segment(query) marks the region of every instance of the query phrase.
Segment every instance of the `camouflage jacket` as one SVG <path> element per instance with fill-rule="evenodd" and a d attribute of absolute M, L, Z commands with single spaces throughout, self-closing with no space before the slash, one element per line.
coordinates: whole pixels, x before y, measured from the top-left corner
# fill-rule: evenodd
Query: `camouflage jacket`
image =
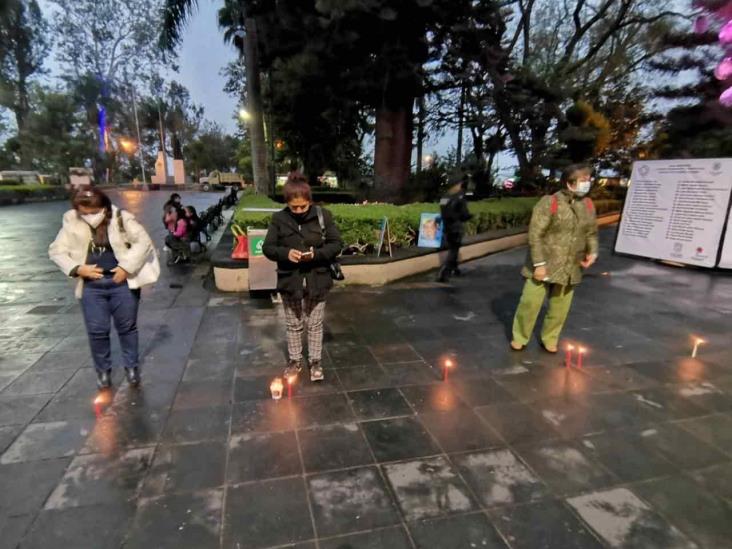
<path fill-rule="evenodd" d="M 598 254 L 599 245 L 597 223 L 594 206 L 589 198 L 577 199 L 568 191 L 563 190 L 552 195 L 543 197 L 534 208 L 529 227 L 529 253 L 521 275 L 527 278 L 533 277 L 534 266 L 545 263 L 550 283 L 562 285 L 574 285 L 580 283 L 582 278 L 582 270 L 580 264 L 588 254 Z"/>

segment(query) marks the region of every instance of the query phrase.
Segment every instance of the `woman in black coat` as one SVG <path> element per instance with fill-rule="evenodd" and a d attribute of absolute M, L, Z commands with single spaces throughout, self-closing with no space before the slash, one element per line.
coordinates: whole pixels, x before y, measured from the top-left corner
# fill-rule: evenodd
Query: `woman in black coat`
<path fill-rule="evenodd" d="M 323 343 L 323 324 L 326 295 L 333 285 L 330 266 L 343 248 L 338 229 L 329 211 L 313 205 L 310 187 L 302 174 L 290 174 L 283 190 L 287 207 L 273 215 L 263 246 L 264 255 L 278 264 L 278 290 L 282 296 L 285 312 L 289 361 L 284 374 L 286 378 L 297 375 L 301 371 L 303 363 L 303 351 L 302 336 L 307 326 L 309 368 L 311 381 L 321 381 L 324 377 L 321 360 Z"/>

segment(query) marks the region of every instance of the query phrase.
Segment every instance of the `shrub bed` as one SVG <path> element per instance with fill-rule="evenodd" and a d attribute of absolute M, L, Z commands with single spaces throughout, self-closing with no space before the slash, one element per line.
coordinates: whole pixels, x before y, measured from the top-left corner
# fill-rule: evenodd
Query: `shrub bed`
<path fill-rule="evenodd" d="M 0 184 L 0 205 L 7 205 L 27 202 L 42 201 L 66 199 L 70 195 L 64 187 L 41 184 Z"/>
<path fill-rule="evenodd" d="M 367 252 L 373 249 L 378 243 L 380 229 L 383 218 L 387 217 L 389 221 L 392 245 L 398 247 L 415 245 L 421 213 L 439 212 L 439 203 L 416 203 L 401 206 L 389 204 L 376 204 L 354 205 L 332 204 L 327 206 L 334 216 L 347 248 Z M 511 198 L 488 199 L 469 203 L 469 208 L 474 217 L 466 225 L 466 234 L 472 235 L 498 229 L 515 228 L 528 225 L 533 208 L 539 197 L 517 197 Z M 248 194 L 242 197 L 233 220 L 239 227 L 267 228 L 272 213 L 243 211 L 248 208 L 282 208 L 282 204 L 274 201 L 265 196 Z M 621 210 L 621 202 L 617 200 L 597 200 L 595 205 L 598 215 Z"/>

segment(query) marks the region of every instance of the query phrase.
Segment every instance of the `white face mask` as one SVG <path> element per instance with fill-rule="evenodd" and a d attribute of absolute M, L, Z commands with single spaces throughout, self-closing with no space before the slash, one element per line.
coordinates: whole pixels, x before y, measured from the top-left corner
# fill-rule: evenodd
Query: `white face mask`
<path fill-rule="evenodd" d="M 582 197 L 586 195 L 590 192 L 592 184 L 591 181 L 580 181 L 576 183 L 576 187 L 573 191 L 576 196 Z"/>
<path fill-rule="evenodd" d="M 106 214 L 107 213 L 103 210 L 99 212 L 94 214 L 84 214 L 79 216 L 89 225 L 95 229 L 104 221 Z"/>

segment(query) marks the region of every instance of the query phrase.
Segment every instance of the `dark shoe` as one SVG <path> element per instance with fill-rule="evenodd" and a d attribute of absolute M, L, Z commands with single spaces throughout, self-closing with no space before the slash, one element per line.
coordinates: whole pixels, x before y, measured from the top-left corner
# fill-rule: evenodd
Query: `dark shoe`
<path fill-rule="evenodd" d="M 302 369 L 302 360 L 293 360 L 291 359 L 288 364 L 284 371 L 284 376 L 285 380 L 291 377 L 297 377 Z"/>
<path fill-rule="evenodd" d="M 126 368 L 125 370 L 126 378 L 128 382 L 131 387 L 137 387 L 141 384 L 141 379 L 139 369 L 139 367 L 134 367 L 132 368 Z"/>
<path fill-rule="evenodd" d="M 449 280 L 449 270 L 443 267 L 439 270 L 437 278 L 437 281 L 441 283 L 447 283 Z"/>
<path fill-rule="evenodd" d="M 106 371 L 102 372 L 97 371 L 97 384 L 99 389 L 106 389 L 111 388 L 112 384 L 111 377 L 111 369 Z"/>
<path fill-rule="evenodd" d="M 459 277 L 462 276 L 462 273 L 459 268 L 456 268 L 452 270 L 452 275 Z"/>
<path fill-rule="evenodd" d="M 318 360 L 310 362 L 310 378 L 312 382 L 321 381 L 324 379 L 324 374 L 322 366 L 321 361 Z"/>

